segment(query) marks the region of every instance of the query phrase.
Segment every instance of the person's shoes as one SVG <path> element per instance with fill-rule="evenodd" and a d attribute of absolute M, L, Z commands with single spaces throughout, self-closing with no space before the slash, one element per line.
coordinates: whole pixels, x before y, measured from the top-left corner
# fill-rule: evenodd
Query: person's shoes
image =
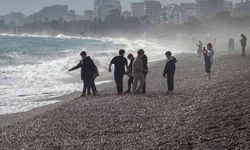
<path fill-rule="evenodd" d="M 167 96 L 173 94 L 173 92 L 172 91 L 168 91 L 163 95 Z"/>
<path fill-rule="evenodd" d="M 136 90 L 136 93 L 139 94 L 145 94 L 139 90 Z"/>
<path fill-rule="evenodd" d="M 93 92 L 93 96 L 96 96 L 98 94 L 95 92 Z"/>
<path fill-rule="evenodd" d="M 124 92 L 118 92 L 117 95 L 119 95 L 119 96 L 124 94 L 122 93 Z"/>
<path fill-rule="evenodd" d="M 80 98 L 81 97 L 86 97 L 86 95 L 85 94 L 81 94 Z"/>
<path fill-rule="evenodd" d="M 87 95 L 90 96 L 91 94 L 91 92 L 88 92 Z"/>
<path fill-rule="evenodd" d="M 126 93 L 124 94 L 130 94 L 132 93 L 128 90 L 124 92 Z"/>

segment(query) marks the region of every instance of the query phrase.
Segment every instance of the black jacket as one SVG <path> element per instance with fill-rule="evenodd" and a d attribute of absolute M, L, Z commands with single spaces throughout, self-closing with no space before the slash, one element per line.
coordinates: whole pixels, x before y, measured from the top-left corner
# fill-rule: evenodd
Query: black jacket
<path fill-rule="evenodd" d="M 129 64 L 128 69 L 129 67 L 129 72 L 132 73 L 133 69 L 132 70 L 133 66 L 134 59 L 133 57 Z"/>
<path fill-rule="evenodd" d="M 148 71 L 148 59 L 146 55 L 144 54 L 142 57 L 143 65 L 145 75 Z"/>
<path fill-rule="evenodd" d="M 176 68 L 175 63 L 176 65 L 177 61 L 175 57 L 170 58 L 169 60 L 167 60 L 163 75 L 169 74 L 170 75 L 174 75 L 175 73 Z"/>
<path fill-rule="evenodd" d="M 241 45 L 242 47 L 246 47 L 247 41 L 246 35 L 245 37 L 244 35 L 242 36 Z"/>
<path fill-rule="evenodd" d="M 79 62 L 79 64 L 71 69 L 70 70 L 70 71 L 75 70 L 81 68 L 81 79 L 84 80 L 90 80 L 94 79 L 94 74 L 98 74 L 98 69 L 91 58 L 89 56 Z"/>

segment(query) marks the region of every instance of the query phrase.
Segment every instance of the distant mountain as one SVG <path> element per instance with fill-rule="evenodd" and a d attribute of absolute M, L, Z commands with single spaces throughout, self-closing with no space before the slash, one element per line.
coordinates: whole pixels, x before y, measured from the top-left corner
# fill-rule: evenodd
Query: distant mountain
<path fill-rule="evenodd" d="M 56 20 L 61 18 L 62 17 L 67 15 L 68 13 L 68 6 L 66 5 L 51 5 L 53 6 L 49 6 L 44 8 L 38 12 L 35 13 L 29 16 L 25 19 L 25 23 L 38 22 L 38 21 L 47 20 Z"/>

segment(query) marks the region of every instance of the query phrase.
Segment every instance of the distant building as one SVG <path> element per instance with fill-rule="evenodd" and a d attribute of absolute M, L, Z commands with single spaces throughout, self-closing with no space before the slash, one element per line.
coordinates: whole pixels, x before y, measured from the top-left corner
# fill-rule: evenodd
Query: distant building
<path fill-rule="evenodd" d="M 244 1 L 246 2 L 237 3 L 235 6 L 235 8 L 233 8 L 232 12 L 232 16 L 235 17 L 245 17 L 250 16 L 250 1 Z"/>
<path fill-rule="evenodd" d="M 69 16 L 76 16 L 76 11 L 74 10 L 69 10 Z"/>
<path fill-rule="evenodd" d="M 132 13 L 129 11 L 125 11 L 124 10 L 123 15 L 125 18 L 129 18 L 132 17 Z"/>
<path fill-rule="evenodd" d="M 111 11 L 117 9 L 121 12 L 122 6 L 121 8 L 121 4 L 119 0 L 94 0 L 94 18 L 103 20 L 109 15 Z"/>
<path fill-rule="evenodd" d="M 94 18 L 94 10 L 85 10 L 84 13 L 84 18 L 87 20 L 93 20 Z"/>
<path fill-rule="evenodd" d="M 196 3 L 181 3 L 180 6 L 181 12 L 181 16 L 180 23 L 183 23 L 191 21 L 192 19 L 197 17 L 196 8 Z"/>
<path fill-rule="evenodd" d="M 145 0 L 144 3 L 144 12 L 147 17 L 148 15 L 148 17 L 150 20 L 160 18 L 161 14 L 161 8 L 162 10 L 161 6 L 162 7 L 160 2 L 159 1 L 149 0 Z"/>
<path fill-rule="evenodd" d="M 197 10 L 198 18 L 201 19 L 210 19 L 214 17 L 219 13 L 227 11 L 230 11 L 230 4 L 233 4 L 229 2 L 224 0 L 196 0 L 197 4 Z"/>
<path fill-rule="evenodd" d="M 9 12 L 11 13 L 1 16 L 0 17 L 0 21 L 1 19 L 3 23 L 4 21 L 4 24 L 14 27 L 23 25 L 25 16 L 23 13 L 17 12 Z"/>
<path fill-rule="evenodd" d="M 164 8 L 162 10 L 162 23 L 178 24 L 179 24 L 183 23 L 181 21 L 182 11 L 180 6 L 176 4 L 171 4 L 164 6 Z"/>
<path fill-rule="evenodd" d="M 145 15 L 144 8 L 144 2 L 139 2 L 137 3 L 131 3 L 131 10 L 132 16 L 136 18 L 140 18 Z"/>

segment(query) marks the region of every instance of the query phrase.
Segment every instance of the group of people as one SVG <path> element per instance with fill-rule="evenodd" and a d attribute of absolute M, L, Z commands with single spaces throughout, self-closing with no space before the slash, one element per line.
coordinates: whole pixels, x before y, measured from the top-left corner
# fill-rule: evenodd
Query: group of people
<path fill-rule="evenodd" d="M 205 70 L 208 76 L 208 79 L 212 78 L 211 77 L 211 69 L 213 62 L 213 58 L 215 53 L 213 47 L 211 43 L 209 43 L 207 44 L 207 48 L 203 47 L 203 45 L 201 41 L 199 41 L 198 44 L 196 44 L 198 48 L 197 52 L 198 56 L 198 58 L 202 58 L 201 57 L 203 54 L 205 65 Z M 242 49 L 242 54 L 240 55 L 244 56 L 246 55 L 246 51 L 245 53 L 247 42 L 247 37 L 243 34 L 241 34 L 241 39 L 240 41 Z M 235 39 L 231 38 L 229 40 L 229 50 L 234 50 L 235 45 L 234 40 Z"/>
<path fill-rule="evenodd" d="M 146 78 L 148 71 L 148 59 L 143 49 L 137 50 L 137 55 L 135 58 L 132 54 L 128 54 L 127 58 L 130 62 L 129 65 L 127 60 L 124 56 L 126 51 L 122 49 L 119 51 L 119 55 L 114 57 L 110 62 L 109 67 L 109 72 L 112 72 L 111 66 L 114 65 L 114 78 L 116 85 L 117 95 L 121 95 L 124 94 L 123 89 L 123 79 L 126 74 L 129 78 L 127 83 L 129 88 L 125 92 L 125 94 L 146 94 Z M 68 70 L 71 71 L 81 68 L 81 78 L 84 82 L 83 91 L 81 97 L 86 97 L 86 91 L 88 95 L 91 95 L 90 89 L 92 89 L 94 97 L 97 93 L 95 82 L 95 78 L 99 75 L 98 69 L 93 60 L 89 57 L 85 51 L 80 53 L 82 59 L 78 65 Z M 164 78 L 167 78 L 168 86 L 168 90 L 167 94 L 171 94 L 173 92 L 174 88 L 175 63 L 178 61 L 173 57 L 171 52 L 169 51 L 165 53 L 167 60 L 163 75 Z"/>
<path fill-rule="evenodd" d="M 209 43 L 207 44 L 207 48 L 203 47 L 203 45 L 201 41 L 199 41 L 198 45 L 197 43 L 198 51 L 197 49 L 198 58 L 202 58 L 201 57 L 203 54 L 205 65 L 205 70 L 207 74 L 209 81 L 211 77 L 211 69 L 213 62 L 214 52 L 215 54 L 213 47 L 211 43 Z"/>
<path fill-rule="evenodd" d="M 115 83 L 116 81 L 117 92 L 118 96 L 123 94 L 123 78 L 125 74 L 129 77 L 128 82 L 128 89 L 125 93 L 129 94 L 133 92 L 135 94 L 141 93 L 145 94 L 146 92 L 146 78 L 148 71 L 148 59 L 143 49 L 138 50 L 136 59 L 132 54 L 128 54 L 128 59 L 130 60 L 130 64 L 128 66 L 128 62 L 127 60 L 124 56 L 125 54 L 125 50 L 121 49 L 120 51 L 119 49 L 119 55 L 114 57 L 111 61 L 109 65 L 109 72 L 111 72 L 111 66 L 113 65 L 115 66 L 114 75 Z M 133 88 L 131 92 L 131 90 L 133 84 Z M 126 72 L 125 70 L 126 67 Z"/>
<path fill-rule="evenodd" d="M 124 57 L 126 51 L 122 49 L 119 52 L 118 56 L 115 56 L 110 62 L 108 71 L 112 73 L 112 65 L 114 65 L 114 79 L 116 84 L 117 94 L 120 95 L 124 94 L 123 87 L 123 79 L 126 74 L 129 77 L 127 82 L 128 88 L 125 92 L 126 95 L 131 93 L 136 94 L 146 94 L 146 78 L 148 71 L 148 59 L 143 49 L 138 50 L 135 58 L 133 54 L 128 54 L 127 58 Z M 80 53 L 82 59 L 78 65 L 68 70 L 71 71 L 81 68 L 81 78 L 84 82 L 83 91 L 81 96 L 85 97 L 87 91 L 87 95 L 91 95 L 91 89 L 92 89 L 94 97 L 97 93 L 97 88 L 96 90 L 95 80 L 99 73 L 98 69 L 93 60 L 89 57 L 85 51 Z M 172 54 L 169 50 L 165 53 L 167 60 L 163 74 L 163 77 L 167 79 L 168 90 L 166 94 L 172 94 L 174 87 L 174 83 L 175 65 L 177 62 L 176 58 L 172 56 Z M 203 56 L 205 64 L 205 70 L 207 74 L 209 81 L 211 77 L 211 68 L 213 63 L 213 59 L 215 52 L 211 43 L 208 43 L 206 49 L 203 45 L 201 41 L 197 44 L 198 50 L 197 52 L 200 59 Z M 245 56 L 245 51 L 247 40 L 245 35 L 241 34 L 242 39 L 241 40 L 242 52 L 242 56 Z M 234 44 L 233 40 L 230 40 L 230 49 L 234 48 Z M 128 60 L 131 62 L 128 64 Z"/>
<path fill-rule="evenodd" d="M 242 49 L 242 54 L 240 55 L 245 56 L 246 55 L 246 51 L 244 50 L 246 50 L 247 42 L 247 37 L 243 34 L 241 34 L 241 38 L 240 42 Z M 231 51 L 235 49 L 235 42 L 233 38 L 229 38 L 228 46 L 228 50 Z"/>

